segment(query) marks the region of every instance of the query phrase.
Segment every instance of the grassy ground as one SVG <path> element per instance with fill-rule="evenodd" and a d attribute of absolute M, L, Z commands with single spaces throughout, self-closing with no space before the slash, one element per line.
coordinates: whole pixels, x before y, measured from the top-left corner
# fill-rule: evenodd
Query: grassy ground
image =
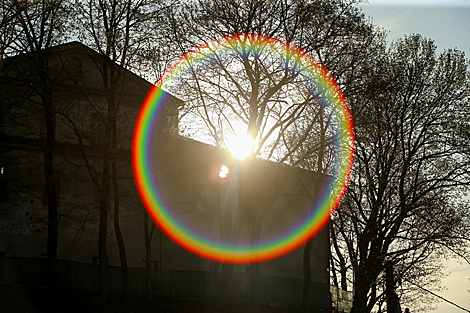
<path fill-rule="evenodd" d="M 213 306 L 212 301 L 203 299 L 174 299 L 162 297 L 154 297 L 150 300 L 145 296 L 130 295 L 126 300 L 122 295 L 114 294 L 109 294 L 108 304 L 103 304 L 99 299 L 98 293 L 63 289 L 59 290 L 54 301 L 48 301 L 49 297 L 45 287 L 37 287 L 13 285 L 0 285 L 0 312 L 5 313 L 93 313 L 113 313 L 117 312 L 136 313 L 150 312 L 155 313 L 165 312 L 176 313 L 215 313 Z M 291 306 L 279 305 L 265 303 L 261 305 L 259 313 L 300 313 L 299 309 Z M 251 312 L 249 303 L 230 300 L 227 303 L 225 313 Z"/>

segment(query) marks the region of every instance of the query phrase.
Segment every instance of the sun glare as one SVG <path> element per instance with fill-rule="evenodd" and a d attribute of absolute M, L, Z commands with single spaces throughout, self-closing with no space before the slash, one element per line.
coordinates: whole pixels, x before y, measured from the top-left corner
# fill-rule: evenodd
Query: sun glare
<path fill-rule="evenodd" d="M 222 165 L 220 168 L 219 175 L 220 178 L 226 178 L 228 176 L 229 172 L 229 170 L 227 166 L 226 165 Z"/>
<path fill-rule="evenodd" d="M 227 147 L 230 152 L 234 158 L 240 159 L 244 159 L 249 156 L 253 153 L 254 140 L 249 134 L 245 133 L 239 133 L 239 134 L 232 136 L 227 139 Z"/>

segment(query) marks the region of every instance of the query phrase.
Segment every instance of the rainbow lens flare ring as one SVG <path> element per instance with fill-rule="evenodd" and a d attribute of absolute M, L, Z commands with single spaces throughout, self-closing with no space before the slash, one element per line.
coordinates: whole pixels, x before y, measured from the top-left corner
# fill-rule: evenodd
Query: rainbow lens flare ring
<path fill-rule="evenodd" d="M 132 157 L 134 176 L 139 195 L 147 211 L 163 232 L 182 247 L 198 255 L 212 260 L 245 263 L 256 261 L 265 261 L 279 257 L 298 248 L 315 235 L 328 223 L 332 211 L 336 210 L 347 188 L 355 154 L 355 139 L 352 115 L 346 98 L 335 79 L 322 64 L 305 51 L 288 42 L 274 38 L 257 34 L 235 34 L 210 41 L 187 52 L 165 72 L 150 90 L 142 105 L 137 119 L 133 138 Z M 233 53 L 230 47 L 244 44 L 248 41 L 264 49 L 276 50 L 294 60 L 299 67 L 289 69 L 294 72 L 301 69 L 308 82 L 321 92 L 322 104 L 334 112 L 337 123 L 335 157 L 335 165 L 326 191 L 321 194 L 310 216 L 296 228 L 270 242 L 261 242 L 255 247 L 221 244 L 210 240 L 186 228 L 172 215 L 171 208 L 166 205 L 155 179 L 152 164 L 159 161 L 154 159 L 151 147 L 155 139 L 154 135 L 157 121 L 168 94 L 162 90 L 166 83 L 176 81 L 185 73 L 195 69 L 197 64 L 210 58 L 211 54 Z"/>

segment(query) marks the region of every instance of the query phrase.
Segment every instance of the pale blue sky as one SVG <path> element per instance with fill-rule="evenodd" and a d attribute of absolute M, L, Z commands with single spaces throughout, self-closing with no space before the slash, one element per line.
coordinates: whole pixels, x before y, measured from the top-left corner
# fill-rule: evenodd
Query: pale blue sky
<path fill-rule="evenodd" d="M 389 0 L 369 0 L 369 3 L 360 5 L 366 15 L 372 16 L 374 23 L 390 31 L 388 38 L 390 41 L 396 39 L 406 34 L 419 33 L 426 37 L 434 39 L 439 51 L 448 48 L 452 48 L 456 47 L 464 51 L 468 59 L 470 56 L 470 0 L 447 0 L 409 1 L 399 0 L 395 1 Z"/>
<path fill-rule="evenodd" d="M 434 40 L 439 52 L 447 48 L 457 48 L 464 51 L 467 58 L 470 58 L 470 0 L 369 0 L 367 4 L 361 4 L 360 6 L 365 14 L 372 17 L 375 24 L 390 31 L 387 39 L 394 40 L 406 34 L 417 33 Z M 470 310 L 470 293 L 466 290 L 470 290 L 470 265 L 451 260 L 447 269 L 452 273 L 441 283 L 448 289 L 438 293 L 438 294 Z M 434 313 L 460 313 L 464 311 L 445 302 L 441 302 Z M 417 311 L 410 307 L 411 313 L 417 313 Z"/>

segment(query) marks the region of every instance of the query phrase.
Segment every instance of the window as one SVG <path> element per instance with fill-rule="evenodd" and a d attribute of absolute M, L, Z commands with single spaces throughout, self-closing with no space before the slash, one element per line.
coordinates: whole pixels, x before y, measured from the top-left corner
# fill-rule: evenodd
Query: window
<path fill-rule="evenodd" d="M 100 261 L 99 257 L 93 257 L 93 264 L 96 265 L 100 265 Z M 109 266 L 109 258 L 107 258 L 108 264 Z"/>
<path fill-rule="evenodd" d="M 151 269 L 157 269 L 157 261 L 151 261 L 150 266 L 151 264 Z M 147 264 L 145 260 L 143 260 L 142 263 L 143 268 L 146 268 L 146 264 Z"/>
<path fill-rule="evenodd" d="M 7 169 L 6 165 L 4 165 L 0 164 L 0 201 L 2 201 L 6 200 L 7 194 Z"/>

